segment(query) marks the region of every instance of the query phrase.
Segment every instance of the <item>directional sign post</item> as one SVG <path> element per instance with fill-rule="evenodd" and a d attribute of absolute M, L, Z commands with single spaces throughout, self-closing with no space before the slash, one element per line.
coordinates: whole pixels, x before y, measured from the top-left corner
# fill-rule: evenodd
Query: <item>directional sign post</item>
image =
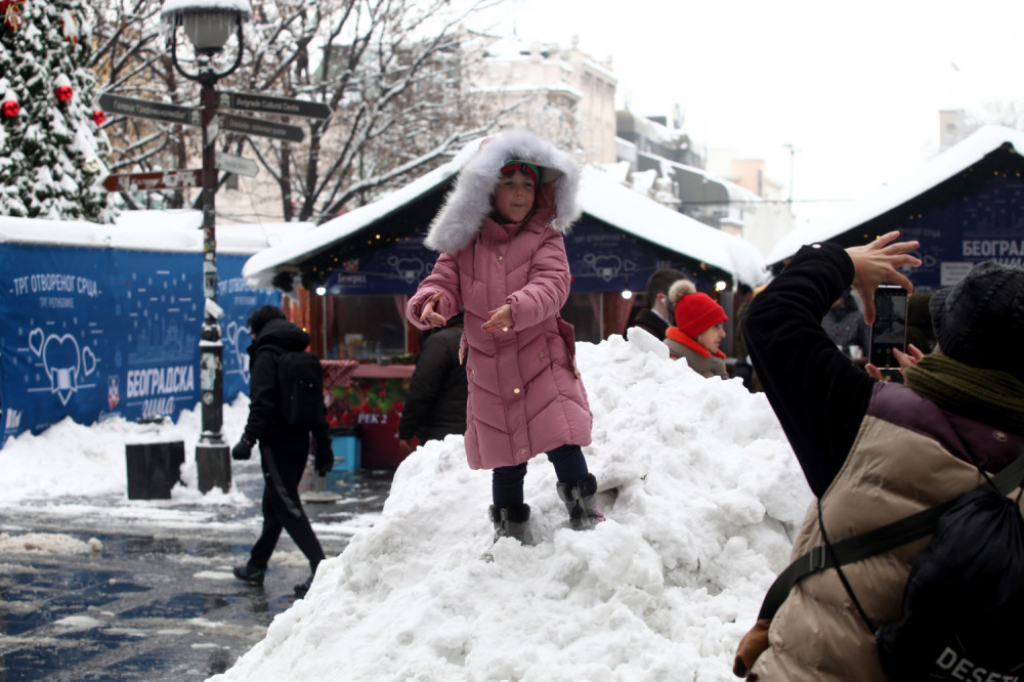
<path fill-rule="evenodd" d="M 330 117 L 332 111 L 327 105 L 315 102 L 253 94 L 229 92 L 220 92 L 220 106 L 231 109 L 319 119 L 326 119 Z"/>
<path fill-rule="evenodd" d="M 201 170 L 188 170 L 112 175 L 105 178 L 102 184 L 107 190 L 120 192 L 145 191 L 151 191 L 163 189 L 181 189 L 199 187 L 201 183 Z"/>
<path fill-rule="evenodd" d="M 105 93 L 100 96 L 99 101 L 101 108 L 106 112 L 134 117 L 138 117 L 186 125 L 200 125 L 201 113 L 199 109 L 113 95 Z"/>
<path fill-rule="evenodd" d="M 304 131 L 300 127 L 246 117 L 229 115 L 221 115 L 221 126 L 223 130 L 295 142 L 302 142 L 304 138 Z"/>
<path fill-rule="evenodd" d="M 244 175 L 248 177 L 255 177 L 258 173 L 259 169 L 255 161 L 241 157 L 217 151 L 215 164 L 216 168 L 222 170 L 239 175 Z"/>

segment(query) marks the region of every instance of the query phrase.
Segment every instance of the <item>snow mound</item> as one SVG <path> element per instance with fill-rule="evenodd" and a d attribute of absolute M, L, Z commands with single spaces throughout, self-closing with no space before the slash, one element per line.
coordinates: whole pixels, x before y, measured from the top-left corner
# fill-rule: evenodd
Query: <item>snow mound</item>
<path fill-rule="evenodd" d="M 0 504 L 11 504 L 26 501 L 47 501 L 61 497 L 84 498 L 118 495 L 127 500 L 127 478 L 126 445 L 152 442 L 183 441 L 185 450 L 185 462 L 181 469 L 182 485 L 176 485 L 172 492 L 173 502 L 214 506 L 228 504 L 243 506 L 252 503 L 234 487 L 226 494 L 217 487 L 205 494 L 200 493 L 194 454 L 198 435 L 201 431 L 201 411 L 198 402 L 194 410 L 182 410 L 177 423 L 141 424 L 118 417 L 88 426 L 76 423 L 69 416 L 36 435 L 27 432 L 8 440 L 0 452 Z M 248 412 L 249 397 L 241 395 L 223 409 L 223 434 L 228 443 L 236 443 L 243 431 Z M 132 501 L 137 506 L 159 506 L 161 501 Z"/>
<path fill-rule="evenodd" d="M 812 496 L 765 396 L 748 394 L 739 380 L 702 379 L 681 361 L 673 362 L 637 333 L 629 341 L 617 336 L 598 345 L 578 344 L 578 359 L 595 419 L 593 443 L 584 450 L 600 485 L 599 503 L 609 520 L 588 533 L 565 529 L 566 512 L 556 495 L 554 470 L 543 455 L 530 462 L 525 488 L 533 532 L 541 541 L 532 547 L 505 538 L 495 545 L 493 564 L 479 560 L 493 533 L 486 514 L 490 498 L 490 472 L 468 469 L 461 436 L 419 447 L 398 469 L 380 521 L 356 535 L 341 556 L 323 562 L 309 595 L 273 621 L 264 639 L 215 680 L 290 679 L 415 680 L 730 680 L 735 644 L 753 622 L 767 587 L 787 562 L 793 537 Z"/>
<path fill-rule="evenodd" d="M 102 543 L 94 537 L 85 542 L 64 534 L 40 533 L 28 533 L 17 535 L 10 535 L 6 533 L 0 533 L 0 554 L 28 553 L 33 554 L 86 554 L 102 552 Z"/>

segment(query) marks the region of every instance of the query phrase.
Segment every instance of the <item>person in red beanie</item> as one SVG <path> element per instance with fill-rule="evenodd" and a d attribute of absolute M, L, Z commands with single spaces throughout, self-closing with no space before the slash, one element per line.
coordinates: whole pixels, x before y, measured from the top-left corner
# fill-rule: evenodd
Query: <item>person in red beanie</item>
<path fill-rule="evenodd" d="M 723 379 L 729 379 L 725 362 L 726 355 L 718 348 L 725 337 L 724 324 L 728 318 L 723 308 L 707 294 L 697 292 L 694 283 L 688 280 L 679 280 L 672 285 L 668 294 L 669 309 L 674 311 L 675 325 L 668 327 L 664 343 L 668 346 L 672 359 L 685 358 L 689 367 L 706 378 L 717 376 Z"/>

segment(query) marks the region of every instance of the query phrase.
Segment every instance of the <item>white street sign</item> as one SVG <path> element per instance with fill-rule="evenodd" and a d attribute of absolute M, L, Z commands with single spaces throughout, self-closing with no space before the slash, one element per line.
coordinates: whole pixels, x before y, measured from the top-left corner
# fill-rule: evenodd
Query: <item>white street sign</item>
<path fill-rule="evenodd" d="M 250 177 L 255 177 L 258 173 L 259 169 L 257 163 L 253 160 L 217 151 L 216 156 L 215 164 L 218 169 L 233 173 Z"/>

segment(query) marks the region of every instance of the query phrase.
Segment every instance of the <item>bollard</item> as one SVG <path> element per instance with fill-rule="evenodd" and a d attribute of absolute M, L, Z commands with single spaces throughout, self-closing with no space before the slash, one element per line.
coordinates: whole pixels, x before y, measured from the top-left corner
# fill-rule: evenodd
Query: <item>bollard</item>
<path fill-rule="evenodd" d="M 218 486 L 225 492 L 229 492 L 231 484 L 231 468 L 230 451 L 226 446 L 197 444 L 195 453 L 198 477 L 198 486 L 201 493 L 205 493 Z"/>

